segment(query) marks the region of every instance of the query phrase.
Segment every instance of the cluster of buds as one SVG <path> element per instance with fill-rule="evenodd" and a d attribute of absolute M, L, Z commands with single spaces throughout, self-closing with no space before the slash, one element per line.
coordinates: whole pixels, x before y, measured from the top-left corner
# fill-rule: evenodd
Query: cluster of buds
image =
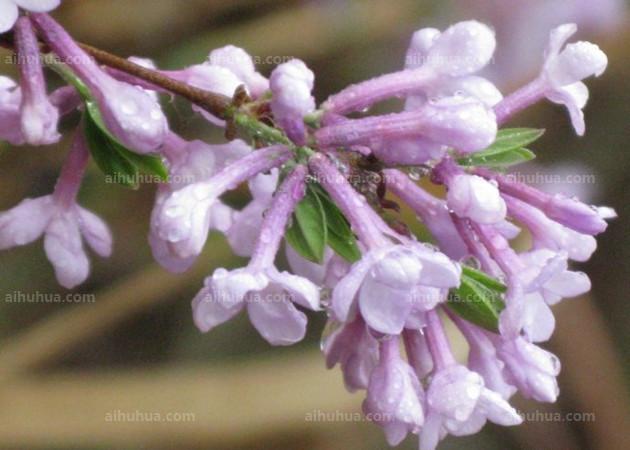
<path fill-rule="evenodd" d="M 78 111 L 83 118 L 53 194 L 25 201 L 0 215 L 0 249 L 27 244 L 44 235 L 46 253 L 62 285 L 70 289 L 84 281 L 90 271 L 82 240 L 101 256 L 110 255 L 112 239 L 105 223 L 75 202 L 90 154 L 105 173 L 128 174 L 139 168 L 169 174 L 158 187 L 149 240 L 155 259 L 168 271 L 184 272 L 197 260 L 212 229 L 224 233 L 236 254 L 250 258 L 246 268 L 214 270 L 192 302 L 194 324 L 205 333 L 246 309 L 253 327 L 272 345 L 292 345 L 305 337 L 308 311 L 322 311 L 329 316 L 322 347 L 328 367 L 340 365 L 348 390 L 366 390 L 364 409 L 382 428 L 390 445 L 397 445 L 410 433 L 418 435 L 420 450 L 433 450 L 446 435 L 472 435 L 489 420 L 500 425 L 517 425 L 523 420 L 508 401 L 515 393 L 544 402 L 557 400 L 559 360 L 537 344 L 549 339 L 556 323 L 550 305 L 590 290 L 589 277 L 569 269 L 569 261 L 586 261 L 597 247 L 594 236 L 604 231 L 615 211 L 586 205 L 575 198 L 542 192 L 512 179 L 501 169 L 534 158 L 524 147 L 541 135 L 540 129 L 498 129 L 518 112 L 544 98 L 566 106 L 577 134 L 583 134 L 587 89 L 581 80 L 604 71 L 608 59 L 596 45 L 584 41 L 564 45 L 577 28 L 569 23 L 552 30 L 540 76 L 506 97 L 489 81 L 478 74 L 494 56 L 495 38 L 490 27 L 475 21 L 460 22 L 443 31 L 427 28 L 413 34 L 403 70 L 355 84 L 328 98 L 318 109 L 312 94 L 315 75 L 302 61 L 294 59 L 276 67 L 268 80 L 258 72 L 246 51 L 230 46 L 214 50 L 203 63 L 177 71 L 159 71 L 150 61 L 138 59 L 119 67 L 99 66 L 44 10 L 59 2 L 2 1 L 16 10 L 14 21 L 2 24 L 3 31 L 11 29 L 21 75 L 20 83 L 0 78 L 0 138 L 13 144 L 47 145 L 59 141 L 57 123 L 62 116 Z M 229 141 L 221 145 L 186 140 L 170 129 L 158 96 L 173 93 L 165 79 L 198 89 L 218 99 L 231 99 L 221 111 L 198 104 L 193 107 L 213 126 L 224 127 Z M 57 56 L 54 66 L 70 84 L 48 94 L 39 53 L 43 48 Z M 457 362 L 443 325 L 448 319 L 469 341 L 468 362 Z M 399 201 L 411 209 L 432 238 L 421 240 L 397 216 Z M 252 201 L 239 211 L 225 203 L 221 196 L 247 182 Z M 403 111 L 385 115 L 367 115 L 372 104 L 391 98 L 404 98 Z M 509 243 L 523 233 L 531 234 L 531 248 L 518 254 Z M 291 272 L 278 270 L 275 263 L 283 243 Z M 443 187 L 447 195 L 438 198 L 425 189 L 427 182 Z M 17 18 L 17 6 L 30 8 L 32 12 Z"/>

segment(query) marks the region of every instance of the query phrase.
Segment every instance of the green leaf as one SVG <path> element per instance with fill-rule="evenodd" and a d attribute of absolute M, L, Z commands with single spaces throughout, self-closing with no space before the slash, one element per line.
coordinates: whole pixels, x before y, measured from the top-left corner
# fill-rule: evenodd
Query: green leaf
<path fill-rule="evenodd" d="M 138 170 L 136 166 L 126 158 L 118 152 L 115 141 L 108 138 L 89 115 L 86 115 L 84 121 L 84 127 L 87 143 L 94 160 L 103 173 L 114 182 L 135 189 L 138 187 Z"/>
<path fill-rule="evenodd" d="M 81 79 L 66 65 L 57 61 L 55 62 L 50 62 L 46 61 L 48 66 L 58 73 L 66 82 L 72 85 L 83 99 L 83 100 L 87 101 L 92 99 L 91 93 L 89 89 Z"/>
<path fill-rule="evenodd" d="M 504 168 L 523 163 L 531 160 L 535 158 L 535 154 L 531 151 L 525 148 L 518 148 L 509 150 L 499 153 L 495 153 L 487 156 L 482 153 L 478 153 L 466 158 L 458 160 L 460 164 L 466 166 L 482 166 L 497 169 Z"/>
<path fill-rule="evenodd" d="M 456 289 L 452 289 L 449 294 L 447 304 L 450 309 L 463 318 L 490 331 L 494 332 L 498 332 L 498 323 L 500 312 L 504 309 L 505 305 L 499 291 L 490 289 L 465 273 L 462 274 L 461 285 Z"/>
<path fill-rule="evenodd" d="M 325 213 L 328 237 L 327 243 L 337 254 L 349 262 L 355 262 L 360 259 L 361 253 L 355 236 L 351 229 L 350 225 L 346 218 L 327 193 L 319 184 L 311 183 L 310 187 L 316 194 L 319 198 Z"/>
<path fill-rule="evenodd" d="M 544 129 L 521 128 L 506 129 L 499 130 L 496 140 L 491 146 L 484 150 L 459 159 L 459 164 L 466 166 L 484 166 L 494 168 L 503 168 L 529 161 L 535 158 L 535 154 L 524 147 L 540 138 L 544 132 Z"/>
<path fill-rule="evenodd" d="M 503 293 L 507 291 L 507 286 L 497 279 L 492 277 L 481 271 L 472 267 L 464 265 L 463 268 L 463 275 L 481 284 L 487 288 L 493 290 Z"/>
<path fill-rule="evenodd" d="M 140 172 L 156 176 L 161 181 L 168 181 L 168 170 L 160 156 L 154 155 L 140 155 L 130 150 L 113 136 L 105 124 L 100 110 L 89 89 L 81 79 L 68 67 L 64 64 L 54 63 L 50 66 L 55 70 L 70 84 L 76 89 L 84 101 L 86 107 L 85 128 L 89 147 L 92 155 L 99 168 L 108 176 L 112 178 L 115 182 L 134 189 L 138 188 L 138 181 Z"/>
<path fill-rule="evenodd" d="M 523 147 L 539 139 L 543 135 L 545 131 L 544 129 L 524 128 L 506 128 L 498 131 L 497 136 L 494 143 L 486 149 L 482 151 L 488 154 L 499 153 L 517 148 Z"/>
<path fill-rule="evenodd" d="M 303 257 L 310 261 L 320 264 L 323 262 L 324 253 L 328 236 L 327 235 L 326 218 L 323 207 L 318 195 L 309 187 L 304 198 L 297 206 L 293 215 L 293 222 L 286 232 L 285 237 L 286 241 Z"/>

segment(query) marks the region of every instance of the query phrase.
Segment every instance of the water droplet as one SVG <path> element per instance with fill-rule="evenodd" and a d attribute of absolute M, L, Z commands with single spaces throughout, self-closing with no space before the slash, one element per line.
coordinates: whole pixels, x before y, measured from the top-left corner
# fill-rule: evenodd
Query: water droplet
<path fill-rule="evenodd" d="M 168 231 L 168 241 L 173 242 L 177 242 L 181 240 L 182 240 L 185 234 L 184 230 L 183 230 L 179 228 L 174 228 Z"/>
<path fill-rule="evenodd" d="M 201 201 L 206 199 L 207 195 L 207 193 L 205 187 L 201 185 L 200 185 L 193 187 L 193 196 L 196 200 Z"/>
<path fill-rule="evenodd" d="M 454 415 L 455 419 L 458 421 L 463 421 L 467 419 L 468 417 L 468 411 L 464 408 L 459 408 L 455 410 Z"/>
<path fill-rule="evenodd" d="M 461 259 L 460 262 L 465 265 L 472 267 L 474 269 L 479 269 L 481 268 L 481 264 L 480 262 L 476 257 L 472 256 L 468 256 Z"/>
<path fill-rule="evenodd" d="M 157 121 L 161 120 L 163 116 L 162 112 L 158 109 L 153 109 L 150 114 L 150 118 L 156 121 Z"/>
<path fill-rule="evenodd" d="M 182 216 L 185 212 L 183 207 L 179 205 L 175 205 L 168 207 L 165 211 L 165 215 L 168 217 L 173 218 L 177 217 Z"/>
<path fill-rule="evenodd" d="M 321 336 L 320 345 L 320 351 L 324 351 L 327 340 L 342 326 L 342 324 L 333 319 L 329 319 L 326 324 Z"/>
<path fill-rule="evenodd" d="M 408 171 L 408 176 L 411 180 L 415 181 L 419 181 L 422 177 L 422 173 L 419 169 L 415 168 L 413 168 Z"/>
<path fill-rule="evenodd" d="M 133 115 L 138 113 L 138 107 L 136 103 L 132 101 L 126 101 L 121 104 L 121 112 L 128 115 Z"/>

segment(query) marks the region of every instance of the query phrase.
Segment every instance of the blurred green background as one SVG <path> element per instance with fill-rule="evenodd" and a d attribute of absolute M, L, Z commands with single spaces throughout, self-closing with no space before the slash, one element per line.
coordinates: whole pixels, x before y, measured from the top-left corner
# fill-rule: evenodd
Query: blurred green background
<path fill-rule="evenodd" d="M 367 450 L 388 448 L 379 429 L 350 413 L 360 410 L 362 395 L 345 393 L 339 370 L 326 371 L 318 348 L 324 319 L 313 315 L 306 340 L 293 348 L 270 348 L 256 333 L 243 315 L 205 336 L 198 332 L 191 321 L 190 301 L 205 277 L 217 266 L 234 267 L 244 262 L 232 256 L 222 236 L 213 235 L 194 268 L 186 275 L 172 276 L 153 264 L 146 238 L 155 187 L 148 184 L 136 192 L 105 183 L 102 175 L 92 166 L 80 195 L 82 204 L 106 219 L 115 236 L 115 254 L 107 261 L 92 258 L 93 270 L 88 282 L 77 291 L 94 300 L 75 304 L 14 302 L 20 294 L 63 295 L 39 244 L 0 253 L 0 449 L 268 449 Z M 630 33 L 623 1 L 533 1 L 313 0 L 65 0 L 55 15 L 78 39 L 124 56 L 135 55 L 153 57 L 161 68 L 175 68 L 201 62 L 213 48 L 229 44 L 245 47 L 260 63 L 259 69 L 267 75 L 275 63 L 292 56 L 303 59 L 316 73 L 316 95 L 319 101 L 350 83 L 400 68 L 411 32 L 425 26 L 443 28 L 456 20 L 478 18 L 497 28 L 499 49 L 489 71 L 505 94 L 537 74 L 549 28 L 565 21 L 578 21 L 581 37 L 595 41 L 609 54 L 610 66 L 602 78 L 587 81 L 592 97 L 586 109 L 587 135 L 575 137 L 564 109 L 550 104 L 539 105 L 512 121 L 515 125 L 545 127 L 548 133 L 536 144 L 537 163 L 518 170 L 530 173 L 581 174 L 589 182 L 551 185 L 546 188 L 566 191 L 591 202 L 615 207 L 620 216 L 599 239 L 599 249 L 590 262 L 579 267 L 591 276 L 594 288 L 588 296 L 567 300 L 556 307 L 557 331 L 546 347 L 559 355 L 563 363 L 558 404 L 546 405 L 515 399 L 515 405 L 529 418 L 523 426 L 509 429 L 489 425 L 477 436 L 446 439 L 440 449 L 624 449 L 630 441 L 628 386 L 630 371 L 630 306 L 626 297 L 630 272 L 630 188 L 629 124 L 630 106 L 628 45 Z M 0 212 L 26 198 L 50 193 L 68 146 L 68 137 L 56 148 L 5 148 L 0 151 Z M 174 128 L 183 135 L 219 142 L 222 135 L 193 113 L 185 102 L 165 101 Z M 417 440 L 409 437 L 399 448 L 416 449 Z M 4 62 L 0 72 L 15 75 L 15 68 Z M 239 191 L 231 200 L 243 204 L 247 194 Z M 69 131 L 77 120 L 63 121 Z M 10 53 L 0 52 L 3 62 Z"/>

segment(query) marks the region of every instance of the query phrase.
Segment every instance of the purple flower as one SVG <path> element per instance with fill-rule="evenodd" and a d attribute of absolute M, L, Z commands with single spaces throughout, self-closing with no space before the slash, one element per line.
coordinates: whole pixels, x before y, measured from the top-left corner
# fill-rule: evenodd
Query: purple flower
<path fill-rule="evenodd" d="M 289 138 L 298 145 L 304 145 L 306 141 L 306 132 L 304 122 L 304 116 L 315 110 L 315 100 L 311 94 L 314 84 L 314 73 L 300 60 L 294 59 L 276 67 L 270 76 L 270 83 L 272 95 L 271 107 L 275 119 L 284 130 Z"/>
<path fill-rule="evenodd" d="M 46 145 L 58 142 L 61 137 L 57 130 L 59 111 L 51 103 L 47 95 L 45 81 L 40 59 L 39 43 L 30 21 L 26 16 L 17 20 L 15 28 L 15 37 L 21 80 L 22 101 L 20 109 L 21 113 L 21 130 L 26 142 L 31 145 Z"/>
<path fill-rule="evenodd" d="M 498 347 L 498 357 L 505 362 L 508 373 L 508 379 L 525 397 L 544 402 L 555 402 L 559 392 L 556 377 L 560 371 L 560 362 L 556 356 L 531 343 L 520 337 L 502 342 Z"/>
<path fill-rule="evenodd" d="M 433 370 L 433 362 L 424 330 L 426 324 L 426 320 L 422 327 L 419 327 L 415 329 L 405 329 L 402 334 L 404 341 L 405 350 L 407 355 L 408 362 L 412 367 L 418 379 L 423 379 L 428 376 Z"/>
<path fill-rule="evenodd" d="M 412 41 L 411 58 L 421 58 L 421 62 L 411 61 L 407 70 L 385 75 L 351 86 L 332 96 L 322 105 L 327 112 L 342 113 L 362 110 L 379 101 L 392 97 L 421 93 L 439 84 L 450 77 L 462 77 L 470 75 L 480 70 L 490 61 L 496 45 L 493 32 L 486 26 L 476 21 L 458 22 L 437 36 L 436 31 L 420 32 L 418 40 Z"/>
<path fill-rule="evenodd" d="M 429 99 L 434 99 L 453 96 L 463 96 L 474 97 L 489 107 L 496 105 L 502 98 L 502 94 L 491 82 L 484 78 L 472 75 L 452 76 L 439 78 L 426 86 L 421 95 L 416 95 L 408 97 L 405 104 L 405 110 L 414 110 Z M 438 30 L 433 28 L 426 28 L 416 31 L 413 35 L 405 58 L 405 69 L 416 69 L 428 64 L 432 57 L 431 50 L 443 34 Z M 491 48 L 493 42 L 489 39 L 488 28 L 476 22 L 463 22 L 464 25 L 458 24 L 460 31 L 467 27 L 473 33 L 479 33 L 488 39 L 487 48 Z M 484 46 L 483 42 L 478 45 Z"/>
<path fill-rule="evenodd" d="M 168 240 L 160 236 L 159 231 L 160 218 L 166 212 L 162 209 L 168 197 L 178 190 L 194 183 L 208 180 L 229 163 L 249 154 L 253 150 L 242 141 L 236 140 L 227 144 L 217 145 L 210 145 L 200 141 L 186 141 L 173 133 L 168 134 L 163 150 L 169 166 L 169 182 L 159 186 L 151 219 L 151 232 L 149 236 L 149 240 L 155 259 L 166 269 L 176 273 L 185 272 L 194 262 L 199 253 L 188 254 L 181 256 Z M 216 229 L 225 233 L 232 226 L 234 213 L 230 208 L 218 200 L 209 208 L 206 235 L 210 229 Z M 203 228 L 199 233 L 204 234 Z"/>
<path fill-rule="evenodd" d="M 522 201 L 507 195 L 503 196 L 507 204 L 509 213 L 512 217 L 520 222 L 531 232 L 533 239 L 533 248 L 544 248 L 558 252 L 565 251 L 568 255 L 569 259 L 582 262 L 588 260 L 595 250 L 597 246 L 597 242 L 593 236 L 575 231 L 565 226 L 550 219 L 540 210 Z"/>
<path fill-rule="evenodd" d="M 545 97 L 553 102 L 566 106 L 569 112 L 574 129 L 578 135 L 583 135 L 585 131 L 584 115 L 582 111 L 588 100 L 588 89 L 582 80 L 591 76 L 599 76 L 605 71 L 608 61 L 606 55 L 594 44 L 582 41 L 566 45 L 563 50 L 564 43 L 577 31 L 577 26 L 573 24 L 566 24 L 556 27 L 550 34 L 549 41 L 545 54 L 545 60 L 541 74 L 534 80 L 507 97 L 494 108 L 499 123 L 503 123 L 517 112 Z"/>
<path fill-rule="evenodd" d="M 452 147 L 462 152 L 473 152 L 485 148 L 493 142 L 496 136 L 497 128 L 494 113 L 477 100 L 469 97 L 447 97 L 442 99 L 427 103 L 420 108 L 406 112 L 349 120 L 319 129 L 315 134 L 318 144 L 323 147 L 362 145 L 378 149 L 387 145 L 391 140 L 423 138 L 435 143 Z M 415 160 L 412 154 L 409 158 L 402 155 L 400 161 L 407 164 L 426 162 L 426 154 L 420 150 L 419 160 Z M 396 155 L 389 157 L 388 162 L 399 161 Z"/>
<path fill-rule="evenodd" d="M 508 383 L 508 377 L 504 362 L 498 358 L 495 344 L 487 332 L 453 314 L 448 314 L 466 338 L 469 346 L 469 352 L 467 365 L 470 370 L 477 373 L 482 376 L 485 386 L 495 392 L 499 393 L 501 397 L 507 400 L 515 393 L 516 387 Z"/>
<path fill-rule="evenodd" d="M 268 174 L 262 173 L 248 181 L 250 191 L 252 195 L 252 200 L 242 210 L 235 213 L 233 223 L 227 232 L 227 237 L 231 247 L 235 254 L 244 257 L 249 257 L 253 253 L 255 246 L 257 237 L 266 211 L 269 207 L 271 203 L 273 195 L 278 185 L 279 173 L 278 169 L 272 169 Z"/>
<path fill-rule="evenodd" d="M 462 173 L 452 176 L 447 182 L 448 190 L 447 199 L 447 203 L 450 209 L 461 218 L 468 218 L 478 223 L 487 224 L 491 224 L 501 222 L 505 220 L 507 210 L 506 205 L 499 192 L 497 186 L 476 175 L 470 175 Z"/>
<path fill-rule="evenodd" d="M 331 333 L 323 339 L 323 345 L 322 349 L 325 355 L 327 367 L 330 369 L 340 363 L 346 388 L 351 392 L 362 389 L 367 389 L 371 374 L 378 361 L 378 342 L 359 315 L 354 321 L 341 325 L 330 318 L 326 328 L 337 327 Z"/>
<path fill-rule="evenodd" d="M 297 166 L 285 180 L 276 194 L 269 211 L 263 222 L 254 253 L 247 267 L 230 271 L 220 268 L 206 279 L 204 287 L 192 302 L 195 323 L 201 331 L 206 332 L 231 318 L 243 309 L 247 309 L 248 314 L 253 325 L 265 339 L 273 345 L 290 345 L 302 339 L 305 333 L 307 320 L 305 315 L 294 306 L 293 302 L 312 310 L 319 310 L 319 292 L 317 287 L 307 279 L 277 270 L 273 263 L 283 236 L 284 230 L 295 206 L 304 195 L 306 171 L 305 166 Z"/>
<path fill-rule="evenodd" d="M 0 0 L 0 34 L 11 30 L 18 19 L 19 13 L 19 8 L 33 12 L 49 12 L 59 6 L 61 0 Z"/>
<path fill-rule="evenodd" d="M 209 55 L 208 61 L 210 65 L 226 68 L 236 75 L 247 88 L 250 94 L 255 98 L 261 97 L 265 92 L 269 90 L 269 80 L 257 72 L 252 58 L 244 49 L 231 45 L 213 50 Z"/>
<path fill-rule="evenodd" d="M 500 394 L 486 387 L 482 376 L 456 363 L 452 353 L 440 319 L 436 311 L 427 312 L 428 322 L 426 329 L 428 345 L 435 364 L 435 371 L 426 393 L 426 416 L 425 423 L 420 432 L 420 450 L 433 450 L 447 433 L 458 436 L 473 434 L 479 431 L 488 420 L 501 425 L 516 425 L 521 423 L 522 419 L 518 414 Z"/>
<path fill-rule="evenodd" d="M 46 14 L 32 14 L 31 19 L 41 33 L 45 41 L 62 60 L 70 66 L 88 87 L 98 106 L 108 130 L 128 148 L 139 153 L 157 152 L 163 143 L 168 131 L 168 124 L 159 104 L 151 95 L 139 87 L 118 81 L 105 72 L 81 49 L 61 26 Z"/>
<path fill-rule="evenodd" d="M 549 339 L 555 326 L 555 320 L 549 306 L 557 303 L 564 298 L 569 298 L 577 296 L 589 291 L 591 286 L 588 276 L 581 272 L 573 272 L 568 270 L 566 253 L 558 253 L 545 249 L 541 249 L 518 255 L 524 263 L 526 268 L 520 273 L 520 279 L 525 287 L 523 324 L 523 331 L 531 342 L 541 342 Z"/>
<path fill-rule="evenodd" d="M 336 319 L 342 322 L 352 321 L 358 310 L 369 327 L 386 334 L 400 334 L 408 320 L 418 321 L 417 313 L 433 308 L 443 297 L 441 290 L 458 286 L 461 268 L 443 254 L 415 241 L 397 236 L 368 205 L 364 197 L 355 191 L 345 178 L 325 156 L 317 154 L 310 158 L 309 165 L 316 178 L 343 212 L 366 250 L 359 261 L 353 264 L 349 271 L 338 283 L 333 290 L 331 307 Z M 382 298 L 390 299 L 383 303 Z M 390 238 L 400 241 L 395 243 Z"/>
<path fill-rule="evenodd" d="M 547 193 L 514 180 L 508 175 L 497 174 L 485 169 L 480 168 L 475 171 L 480 175 L 496 184 L 501 192 L 523 201 L 539 209 L 549 218 L 580 233 L 595 235 L 603 232 L 607 228 L 606 217 L 602 217 L 598 208 L 586 204 L 574 198 L 559 193 L 553 194 Z M 607 218 L 616 217 L 614 210 L 610 209 L 613 216 Z"/>
<path fill-rule="evenodd" d="M 211 224 L 213 207 L 218 204 L 219 197 L 227 191 L 233 189 L 250 178 L 260 173 L 282 165 L 290 156 L 290 150 L 283 146 L 274 146 L 258 150 L 228 165 L 206 180 L 197 181 L 171 193 L 165 198 L 159 213 L 154 219 L 152 225 L 160 239 L 167 241 L 172 250 L 181 258 L 188 258 L 200 254 L 206 241 L 209 228 Z"/>
<path fill-rule="evenodd" d="M 521 424 L 522 419 L 516 410 L 496 392 L 485 387 L 483 378 L 477 373 L 469 370 L 465 367 L 460 365 L 453 365 L 437 371 L 431 380 L 426 395 L 427 409 L 425 423 L 420 433 L 420 450 L 434 450 L 442 436 L 446 433 L 458 436 L 468 435 L 477 433 L 485 424 L 489 420 L 500 425 L 509 426 Z"/>
<path fill-rule="evenodd" d="M 366 398 L 363 405 L 364 413 L 373 421 L 384 429 L 388 443 L 393 446 L 398 445 L 406 436 L 408 432 L 416 433 L 423 423 L 424 419 L 422 403 L 424 399 L 424 393 L 412 367 L 401 358 L 398 348 L 398 338 L 392 337 L 380 342 L 380 355 L 378 364 L 371 373 Z"/>
<path fill-rule="evenodd" d="M 569 112 L 573 126 L 578 135 L 583 135 L 585 131 L 584 117 L 582 110 L 588 99 L 588 88 L 580 81 L 593 75 L 598 76 L 602 74 L 606 68 L 608 61 L 606 55 L 600 50 L 598 46 L 589 42 L 582 41 L 566 45 L 565 49 L 561 48 L 566 42 L 577 30 L 577 26 L 573 24 L 564 24 L 551 31 L 548 47 L 546 51 L 546 57 L 541 76 L 549 86 L 548 90 L 545 95 L 552 102 L 565 105 Z"/>
<path fill-rule="evenodd" d="M 467 255 L 468 251 L 451 218 L 446 202 L 429 194 L 412 181 L 409 176 L 397 170 L 389 169 L 383 172 L 388 189 L 405 203 L 417 214 L 420 221 L 427 227 L 438 242 L 440 248 L 446 255 L 455 260 L 459 260 Z"/>
<path fill-rule="evenodd" d="M 432 250 L 417 243 L 409 243 L 405 245 L 393 245 L 371 250 L 364 254 L 361 260 L 353 265 L 347 275 L 339 281 L 333 291 L 332 308 L 338 320 L 345 322 L 351 319 L 358 310 L 368 325 L 375 330 L 387 334 L 397 334 L 401 333 L 414 309 L 425 311 L 434 307 L 436 302 L 441 300 L 440 290 L 459 285 L 460 268 L 443 254 Z M 437 293 L 434 289 L 424 290 L 421 288 L 437 288 Z"/>
<path fill-rule="evenodd" d="M 76 196 L 87 162 L 88 154 L 83 135 L 78 134 L 53 194 L 33 199 L 26 199 L 10 210 L 0 214 L 0 250 L 28 244 L 44 235 L 44 245 L 47 257 L 54 267 L 57 279 L 62 286 L 71 289 L 85 281 L 89 272 L 89 262 L 83 247 L 82 238 L 99 256 L 108 257 L 111 253 L 112 237 L 105 223 L 93 213 L 79 206 L 76 202 Z"/>
<path fill-rule="evenodd" d="M 199 88 L 215 93 L 232 97 L 239 86 L 243 85 L 253 98 L 260 98 L 269 88 L 269 81 L 256 71 L 253 60 L 249 54 L 241 48 L 229 45 L 212 51 L 209 55 L 208 60 L 204 63 L 191 66 L 185 69 L 173 71 L 164 71 L 163 73 L 173 78 Z M 193 110 L 201 114 L 209 121 L 218 126 L 224 126 L 226 122 L 194 104 Z"/>

